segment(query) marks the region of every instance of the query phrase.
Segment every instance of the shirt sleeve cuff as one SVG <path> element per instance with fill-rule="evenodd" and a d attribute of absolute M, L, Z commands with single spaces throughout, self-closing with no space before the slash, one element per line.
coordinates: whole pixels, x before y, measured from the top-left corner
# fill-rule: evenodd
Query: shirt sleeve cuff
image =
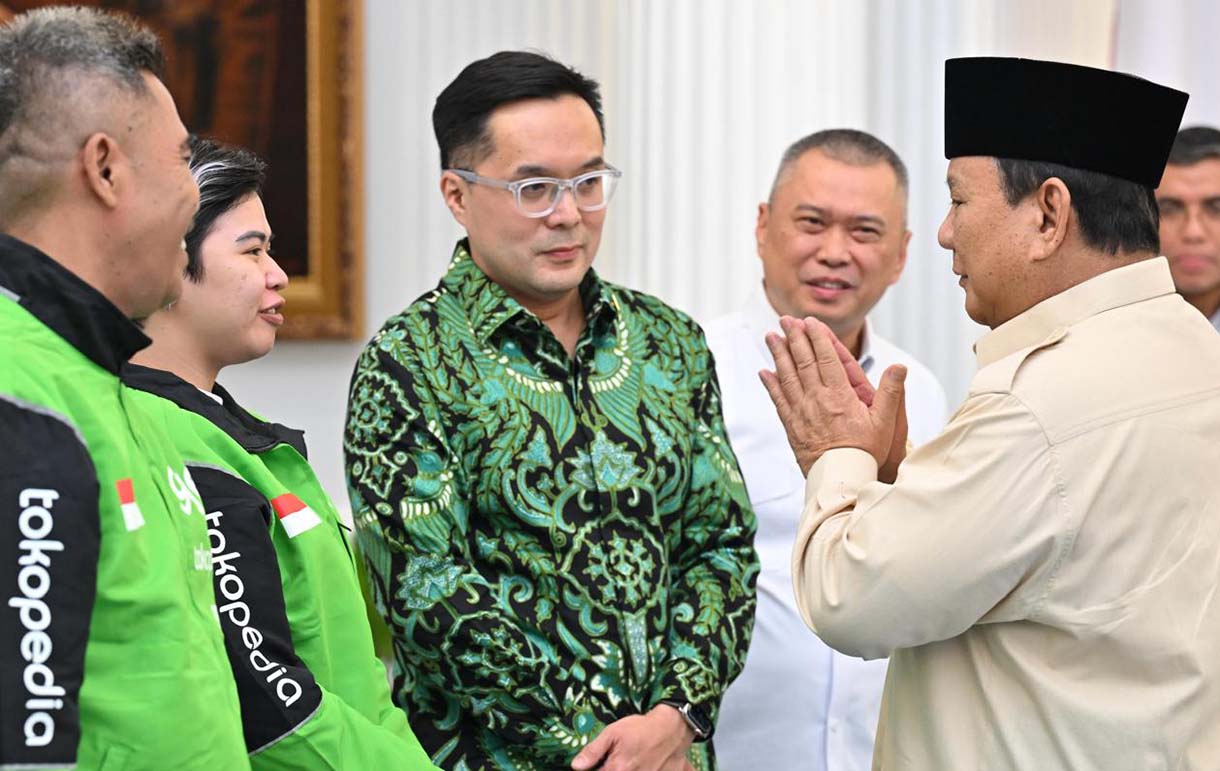
<path fill-rule="evenodd" d="M 811 468 L 806 481 L 805 496 L 807 502 L 816 498 L 819 510 L 837 510 L 845 498 L 853 498 L 861 486 L 877 479 L 878 467 L 876 460 L 869 452 L 856 448 L 836 448 L 825 452 Z"/>

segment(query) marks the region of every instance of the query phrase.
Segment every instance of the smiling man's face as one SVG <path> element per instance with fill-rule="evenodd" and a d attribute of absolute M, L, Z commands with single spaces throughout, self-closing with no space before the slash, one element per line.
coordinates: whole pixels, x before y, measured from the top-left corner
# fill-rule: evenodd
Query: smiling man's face
<path fill-rule="evenodd" d="M 763 266 L 765 290 L 770 304 L 779 314 L 797 317 L 814 316 L 828 325 L 849 347 L 855 344 L 868 313 L 903 272 L 910 233 L 905 226 L 905 195 L 892 168 L 883 161 L 860 166 L 842 162 L 812 148 L 782 171 L 769 203 L 760 204 L 756 229 L 757 250 Z"/>

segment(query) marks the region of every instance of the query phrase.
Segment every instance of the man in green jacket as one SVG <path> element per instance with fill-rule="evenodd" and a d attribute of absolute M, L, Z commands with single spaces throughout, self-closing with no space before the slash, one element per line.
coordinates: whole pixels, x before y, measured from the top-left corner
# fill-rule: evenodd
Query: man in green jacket
<path fill-rule="evenodd" d="M 252 416 L 215 382 L 220 369 L 269 354 L 282 320 L 282 290 L 288 279 L 269 252 L 272 234 L 260 196 L 265 164 L 251 152 L 195 139 L 191 167 L 200 190 L 200 207 L 187 238 L 187 281 L 177 303 L 151 316 L 145 326 L 154 342 L 122 374 L 132 399 L 156 417 L 182 454 L 200 493 L 211 540 L 216 599 L 241 703 L 245 739 L 254 769 L 434 769 L 403 714 L 391 701 L 385 668 L 376 656 L 354 562 L 339 515 L 310 467 L 302 433 Z"/>
<path fill-rule="evenodd" d="M 239 769 L 248 767 L 237 697 L 216 615 L 205 513 L 180 455 L 166 436 L 121 388 L 118 373 L 123 361 L 149 341 L 135 324 L 178 295 L 185 255 L 181 244 L 199 199 L 188 169 L 187 133 L 159 76 L 163 56 L 154 35 L 124 18 L 84 9 L 56 8 L 21 15 L 0 31 L 0 398 L 0 767 L 60 767 L 142 769 Z"/>

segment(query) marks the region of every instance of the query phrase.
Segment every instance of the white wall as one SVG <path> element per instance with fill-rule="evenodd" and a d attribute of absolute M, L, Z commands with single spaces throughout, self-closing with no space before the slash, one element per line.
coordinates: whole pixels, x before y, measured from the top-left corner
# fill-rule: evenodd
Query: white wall
<path fill-rule="evenodd" d="M 1115 67 L 1185 91 L 1190 94 L 1182 126 L 1203 124 L 1220 127 L 1220 80 L 1217 76 L 1217 47 L 1220 43 L 1220 4 L 1212 0 L 1119 0 Z"/>
<path fill-rule="evenodd" d="M 910 166 L 912 244 L 907 274 L 874 313 L 881 330 L 920 357 L 942 378 L 952 399 L 960 398 L 973 368 L 971 344 L 982 331 L 963 314 L 961 296 L 935 234 L 948 200 L 943 185 L 943 60 L 960 55 L 1025 55 L 1103 65 L 1111 62 L 1115 1 L 973 0 L 514 0 L 366 0 L 366 283 L 367 333 L 438 281 L 459 232 L 437 194 L 438 158 L 429 123 L 434 97 L 467 62 L 505 48 L 536 48 L 573 65 L 602 82 L 607 120 L 607 158 L 627 173 L 610 212 L 597 268 L 610 279 L 651 292 L 705 320 L 734 308 L 760 274 L 753 249 L 752 223 L 784 146 L 806 133 L 838 125 L 871 130 L 894 146 Z M 336 501 L 345 501 L 340 445 L 347 383 L 360 344 L 284 342 L 267 359 L 225 372 L 221 380 L 251 407 L 307 431 L 315 466 Z"/>

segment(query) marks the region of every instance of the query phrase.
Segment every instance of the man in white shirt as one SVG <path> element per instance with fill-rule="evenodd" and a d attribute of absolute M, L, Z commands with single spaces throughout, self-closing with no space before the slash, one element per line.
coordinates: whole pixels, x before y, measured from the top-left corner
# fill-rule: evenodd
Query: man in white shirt
<path fill-rule="evenodd" d="M 806 503 L 792 553 L 796 603 L 809 626 L 837 651 L 890 659 L 873 764 L 884 771 L 937 769 L 1150 771 L 1220 769 L 1220 539 L 1220 336 L 1177 292 L 1159 248 L 1155 195 L 1188 96 L 1145 80 L 1105 70 L 1025 59 L 967 58 L 946 62 L 945 148 L 950 208 L 938 235 L 965 292 L 966 313 L 992 330 L 974 346 L 979 366 L 967 396 L 942 434 L 905 456 L 901 435 L 902 366 L 886 370 L 873 394 L 857 365 L 817 320 L 781 319 L 787 337 L 767 336 L 777 370 L 761 374 L 808 481 Z"/>
<path fill-rule="evenodd" d="M 1196 126 L 1180 130 L 1171 151 L 1165 171 L 1156 193 L 1160 214 L 1161 252 L 1167 257 L 1178 292 L 1209 319 L 1216 329 L 1220 331 L 1220 131 L 1212 127 Z"/>
<path fill-rule="evenodd" d="M 779 329 L 779 316 L 814 316 L 829 324 L 870 376 L 877 376 L 893 363 L 906 365 L 910 437 L 918 444 L 938 434 L 945 420 L 946 395 L 928 369 L 878 334 L 866 316 L 904 268 L 910 232 L 906 228 L 907 172 L 898 154 L 877 138 L 857 130 L 823 130 L 797 141 L 785 152 L 768 201 L 759 204 L 756 239 L 765 277 L 740 311 L 715 320 L 705 328 L 721 385 L 725 423 L 759 522 L 756 543 L 761 562 L 754 636 L 744 670 L 724 696 L 716 736 L 717 757 L 723 770 L 788 769 L 851 771 L 869 768 L 887 661 L 867 661 L 838 653 L 808 635 L 794 602 L 790 564 L 791 544 L 804 502 L 804 479 L 757 372 L 774 366 L 763 336 Z"/>

